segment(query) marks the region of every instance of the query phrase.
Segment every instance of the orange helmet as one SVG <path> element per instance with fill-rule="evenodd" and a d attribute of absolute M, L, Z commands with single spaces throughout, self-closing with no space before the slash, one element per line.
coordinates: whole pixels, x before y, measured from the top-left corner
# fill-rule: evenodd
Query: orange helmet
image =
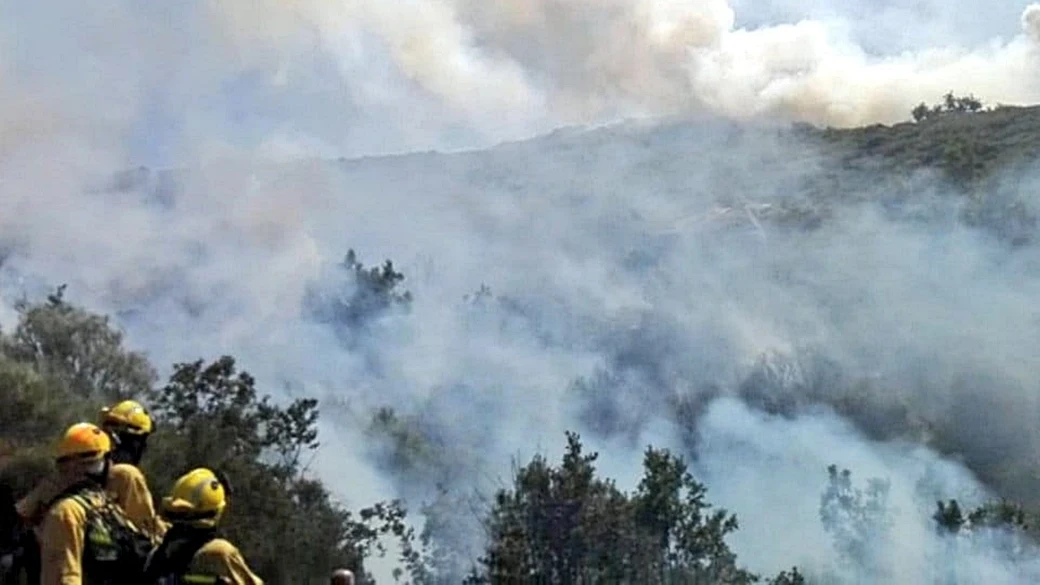
<path fill-rule="evenodd" d="M 88 422 L 82 422 L 73 425 L 67 429 L 57 448 L 56 461 L 60 463 L 73 460 L 84 461 L 95 461 L 104 458 L 112 449 L 112 441 L 108 434 L 96 425 Z"/>

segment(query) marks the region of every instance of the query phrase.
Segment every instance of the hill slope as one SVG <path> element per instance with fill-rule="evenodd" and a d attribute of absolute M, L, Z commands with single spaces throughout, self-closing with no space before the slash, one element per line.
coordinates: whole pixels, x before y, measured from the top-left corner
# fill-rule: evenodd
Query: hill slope
<path fill-rule="evenodd" d="M 903 511 L 914 529 L 929 529 L 935 498 L 1004 496 L 1037 506 L 1036 341 L 1033 292 L 1040 289 L 1032 162 L 1040 136 L 1038 108 L 1004 108 L 989 112 L 943 115 L 921 123 L 847 130 L 759 127 L 709 119 L 571 130 L 480 151 L 281 164 L 239 163 L 173 171 L 134 170 L 88 195 L 111 214 L 82 215 L 77 246 L 61 246 L 45 223 L 6 238 L 5 283 L 24 277 L 69 284 L 90 308 L 113 314 L 156 363 L 177 363 L 176 376 L 152 400 L 203 377 L 219 386 L 238 376 L 228 361 L 192 365 L 195 357 L 232 351 L 260 386 L 322 397 L 323 450 L 312 470 L 364 504 L 373 487 L 354 477 L 378 477 L 411 504 L 499 488 L 513 456 L 560 440 L 564 430 L 578 429 L 600 446 L 612 475 L 634 484 L 639 475 L 630 464 L 651 439 L 688 454 L 717 502 L 736 512 L 752 536 L 782 524 L 795 538 L 738 541 L 739 554 L 765 573 L 808 558 L 823 537 L 815 509 L 831 462 L 892 479 L 892 497 L 924 507 Z M 317 580 L 333 562 L 360 563 L 372 525 L 344 515 L 324 489 L 294 476 L 265 479 L 277 463 L 251 450 L 230 462 L 263 497 L 247 502 L 232 531 L 276 581 L 296 572 Z M 198 428 L 167 407 L 162 422 L 172 430 L 153 469 L 156 491 L 187 458 L 178 449 Z M 279 531 L 299 531 L 292 566 L 248 524 L 266 499 L 278 502 Z M 33 391 L 64 397 L 68 380 L 53 380 L 19 358 L 10 367 L 21 404 L 31 411 Z M 437 525 L 433 537 L 466 553 L 482 550 L 482 515 Z M 54 423 L 89 413 L 101 395 L 75 401 L 46 416 Z M 329 530 L 312 530 L 295 522 L 301 501 Z M 46 432 L 33 426 L 11 452 L 46 441 Z M 356 261 L 374 255 L 398 261 L 374 272 Z M 224 437 L 216 437 L 201 456 L 217 457 Z M 267 439 L 246 432 L 244 440 L 253 447 Z M 360 254 L 336 263 L 352 247 Z M 821 485 L 805 487 L 813 473 Z"/>

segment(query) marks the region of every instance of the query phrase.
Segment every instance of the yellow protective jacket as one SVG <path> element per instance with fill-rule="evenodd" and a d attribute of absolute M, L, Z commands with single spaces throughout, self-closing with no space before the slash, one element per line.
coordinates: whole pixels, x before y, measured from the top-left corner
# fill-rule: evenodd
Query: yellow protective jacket
<path fill-rule="evenodd" d="M 132 522 L 148 534 L 155 544 L 159 543 L 169 526 L 156 514 L 152 497 L 143 473 L 136 467 L 126 462 L 110 466 L 106 489 Z M 34 487 L 16 506 L 18 513 L 34 527 L 38 538 L 42 540 L 42 535 L 40 523 L 47 504 L 69 487 L 69 481 L 57 473 L 46 478 Z"/>
<path fill-rule="evenodd" d="M 71 498 L 65 498 L 53 505 L 44 515 L 39 529 L 41 554 L 41 574 L 40 585 L 83 585 L 83 557 L 87 519 L 87 513 L 81 505 Z M 95 506 L 101 506 L 105 500 L 100 490 L 83 491 L 82 496 Z"/>
<path fill-rule="evenodd" d="M 263 585 L 263 581 L 249 568 L 239 550 L 227 540 L 216 538 L 203 545 L 194 555 L 183 578 L 186 584 L 195 585 L 211 585 L 219 579 L 224 583 L 230 585 Z"/>
<path fill-rule="evenodd" d="M 143 473 L 135 466 L 128 463 L 120 463 L 111 466 L 106 485 L 106 489 L 132 522 L 149 536 L 156 546 L 161 541 L 169 525 L 156 514 L 152 496 Z"/>

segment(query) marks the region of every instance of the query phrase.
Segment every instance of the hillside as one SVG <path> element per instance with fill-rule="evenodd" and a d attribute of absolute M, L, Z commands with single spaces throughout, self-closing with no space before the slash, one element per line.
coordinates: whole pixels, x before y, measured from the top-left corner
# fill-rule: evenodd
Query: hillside
<path fill-rule="evenodd" d="M 806 134 L 833 148 L 836 156 L 850 166 L 873 166 L 878 163 L 892 171 L 908 171 L 926 167 L 953 168 L 958 161 L 955 157 L 961 147 L 972 147 L 978 155 L 978 173 L 984 176 L 1033 161 L 1040 142 L 1040 106 L 1022 107 L 1005 106 L 996 109 L 971 113 L 943 115 L 920 122 L 907 122 L 892 126 L 879 125 L 849 129 L 807 130 Z"/>
<path fill-rule="evenodd" d="M 1040 433 L 1035 424 L 1036 327 L 1032 293 L 1040 289 L 1034 162 L 1040 146 L 1040 106 L 938 115 L 920 122 L 844 130 L 761 126 L 709 119 L 575 129 L 477 151 L 153 171 L 141 168 L 92 185 L 86 198 L 126 212 L 82 231 L 94 244 L 81 252 L 32 234 L 1 235 L 5 292 L 27 275 L 50 286 L 69 281 L 68 295 L 19 303 L 0 344 L 0 393 L 9 407 L 0 422 L 4 477 L 19 494 L 44 471 L 55 430 L 128 393 L 148 401 L 161 428 L 145 464 L 156 497 L 187 466 L 206 463 L 230 470 L 237 493 L 227 531 L 267 583 L 319 583 L 333 566 L 371 567 L 380 535 L 401 538 L 409 555 L 400 563 L 415 582 L 492 582 L 564 582 L 570 579 L 665 583 L 710 577 L 726 583 L 749 583 L 750 571 L 785 583 L 932 579 L 942 568 L 963 577 L 998 574 L 1010 583 L 1031 582 L 1036 552 L 1026 534 L 1040 505 Z M 393 489 L 375 499 L 363 478 L 375 476 Z M 930 559 L 911 566 L 902 555 Z"/>

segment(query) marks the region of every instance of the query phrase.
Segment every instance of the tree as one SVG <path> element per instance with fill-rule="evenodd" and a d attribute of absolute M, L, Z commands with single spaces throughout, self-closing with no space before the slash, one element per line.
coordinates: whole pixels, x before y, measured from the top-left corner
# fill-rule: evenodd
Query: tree
<path fill-rule="evenodd" d="M 336 504 L 321 483 L 305 477 L 302 455 L 317 448 L 317 400 L 300 398 L 284 406 L 275 405 L 269 396 L 259 396 L 252 375 L 238 371 L 232 356 L 223 356 L 209 364 L 199 361 L 176 364 L 167 384 L 151 394 L 152 411 L 157 427 L 152 454 L 145 458 L 144 467 L 153 485 L 169 485 L 177 476 L 194 467 L 205 466 L 223 471 L 232 481 L 231 511 L 222 526 L 268 583 L 326 582 L 330 566 L 347 566 L 367 581 L 363 560 L 373 552 L 385 554 L 378 539 L 387 533 L 399 538 L 410 536 L 403 527 L 404 509 L 399 502 L 382 502 L 361 511 L 358 517 Z"/>
<path fill-rule="evenodd" d="M 3 340 L 3 353 L 19 361 L 31 363 L 43 375 L 57 379 L 68 387 L 75 396 L 112 402 L 141 395 L 149 390 L 158 376 L 143 354 L 123 347 L 123 333 L 111 325 L 108 317 L 90 313 L 65 301 L 64 296 L 65 286 L 62 285 L 42 303 L 19 302 L 16 306 L 19 314 L 19 322 L 13 333 Z"/>
<path fill-rule="evenodd" d="M 940 501 L 937 502 L 937 509 L 932 517 L 936 524 L 937 530 L 942 534 L 956 534 L 966 525 L 967 519 L 962 512 L 957 500 L 951 500 L 947 503 Z"/>
<path fill-rule="evenodd" d="M 947 502 L 937 501 L 937 511 L 931 516 L 936 523 L 937 532 L 947 537 L 962 536 L 970 543 L 984 542 L 987 550 L 1004 556 L 1005 560 L 1014 561 L 1021 560 L 1022 556 L 1028 549 L 1033 538 L 1030 532 L 1032 525 L 1032 515 L 1018 504 L 1004 499 L 985 503 L 965 513 L 956 499 L 952 499 Z"/>
<path fill-rule="evenodd" d="M 203 367 L 203 361 L 176 364 L 168 384 L 151 394 L 153 416 L 165 427 L 191 438 L 195 453 L 202 457 L 259 459 L 262 455 L 273 460 L 265 466 L 279 478 L 293 478 L 300 470 L 301 454 L 318 447 L 316 424 L 318 416 L 317 399 L 297 399 L 284 408 L 273 405 L 270 396 L 258 397 L 254 378 L 246 372 L 236 372 L 234 357 L 223 356 L 210 364 Z"/>
<path fill-rule="evenodd" d="M 123 348 L 122 334 L 105 318 L 65 302 L 62 286 L 43 303 L 18 303 L 19 322 L 11 335 L 0 335 L 0 397 L 5 407 L 0 413 L 0 482 L 16 499 L 27 492 L 38 480 L 53 469 L 53 442 L 62 429 L 75 421 L 94 420 L 100 407 L 119 398 L 135 397 L 149 406 L 157 427 L 141 465 L 158 502 L 175 479 L 193 467 L 205 466 L 224 472 L 230 481 L 230 505 L 220 530 L 240 547 L 253 568 L 270 584 L 327 583 L 329 569 L 338 566 L 353 569 L 361 585 L 373 582 L 363 563 L 372 555 L 387 555 L 382 538 L 396 538 L 401 545 L 404 574 L 423 576 L 421 544 L 405 521 L 407 511 L 400 501 L 377 502 L 354 513 L 335 501 L 322 483 L 306 476 L 306 456 L 319 445 L 316 425 L 319 414 L 316 399 L 304 398 L 282 405 L 258 393 L 253 376 L 237 369 L 234 358 L 226 355 L 208 364 L 202 361 L 177 364 L 166 385 L 154 390 L 149 387 L 156 373 L 143 355 Z"/>
<path fill-rule="evenodd" d="M 387 259 L 383 265 L 366 269 L 358 259 L 354 250 L 350 248 L 340 266 L 347 274 L 349 286 L 338 294 L 323 292 L 315 288 L 309 289 L 304 300 L 305 311 L 315 320 L 334 326 L 341 335 L 349 338 L 349 334 L 363 329 L 370 322 L 395 307 L 407 310 L 413 298 L 409 291 L 400 291 L 399 286 L 405 279 L 403 274 L 396 271 L 391 260 Z"/>
<path fill-rule="evenodd" d="M 0 335 L 0 399 L 4 406 L 0 411 L 0 481 L 16 494 L 23 494 L 52 469 L 53 443 L 56 434 L 73 422 L 94 419 L 101 404 L 120 398 L 140 394 L 147 389 L 154 374 L 144 355 L 123 348 L 121 332 L 110 326 L 106 318 L 68 304 L 64 298 L 65 287 L 61 286 L 43 302 L 31 303 L 25 300 L 16 304 L 19 319 L 11 335 Z"/>
<path fill-rule="evenodd" d="M 920 122 L 926 119 L 932 113 L 929 107 L 923 102 L 921 102 L 911 111 L 912 117 L 915 122 Z"/>
<path fill-rule="evenodd" d="M 806 580 L 804 577 L 799 571 L 797 567 L 792 567 L 790 571 L 782 571 L 775 577 L 769 580 L 770 585 L 806 585 Z"/>
<path fill-rule="evenodd" d="M 888 504 L 889 482 L 876 478 L 869 479 L 865 491 L 852 485 L 851 472 L 846 468 L 839 472 L 837 465 L 828 465 L 828 484 L 821 497 L 819 512 L 824 528 L 832 537 L 835 547 L 847 567 L 875 577 L 879 582 L 887 580 L 883 567 L 878 563 L 877 550 L 878 543 L 884 542 L 887 531 L 892 524 Z"/>
<path fill-rule="evenodd" d="M 912 117 L 915 122 L 921 122 L 925 120 L 948 114 L 974 113 L 983 110 L 984 106 L 981 100 L 970 94 L 966 96 L 955 96 L 951 90 L 943 96 L 942 102 L 929 107 L 923 102 L 919 103 L 911 112 Z"/>
<path fill-rule="evenodd" d="M 567 449 L 559 466 L 552 466 L 539 455 L 515 473 L 513 487 L 498 491 L 487 521 L 490 540 L 486 552 L 466 583 L 648 583 L 752 583 L 758 577 L 736 566 L 736 556 L 725 542 L 726 535 L 738 528 L 736 518 L 723 510 L 709 512 L 705 488 L 691 477 L 682 458 L 660 449 L 648 448 L 644 456 L 644 477 L 633 495 L 619 491 L 612 480 L 597 478 L 594 464 L 599 454 L 585 454 L 578 434 L 567 433 Z"/>
<path fill-rule="evenodd" d="M 71 399 L 64 387 L 53 380 L 43 377 L 29 364 L 18 362 L 0 353 L 0 396 L 3 406 L 0 410 L 0 427 L 3 431 L 0 443 L 6 449 L 24 449 L 42 441 L 52 439 L 56 430 L 63 428 L 73 420 L 93 415 L 87 402 L 83 400 Z"/>

